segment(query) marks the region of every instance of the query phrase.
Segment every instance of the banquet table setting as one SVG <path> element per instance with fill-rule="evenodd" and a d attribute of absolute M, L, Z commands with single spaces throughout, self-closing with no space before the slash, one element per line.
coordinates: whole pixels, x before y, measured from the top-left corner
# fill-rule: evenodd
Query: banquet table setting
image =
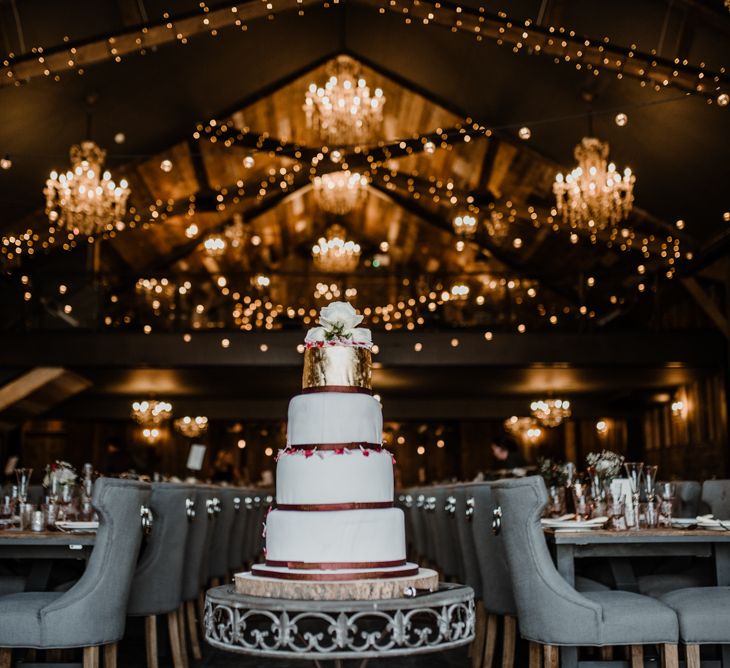
<path fill-rule="evenodd" d="M 0 668 L 730 668 L 730 0 L 174 0 L 0 0 Z"/>

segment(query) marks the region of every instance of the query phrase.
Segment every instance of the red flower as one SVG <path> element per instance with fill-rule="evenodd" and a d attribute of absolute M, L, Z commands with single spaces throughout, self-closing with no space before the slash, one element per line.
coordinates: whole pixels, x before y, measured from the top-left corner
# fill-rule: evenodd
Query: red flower
<path fill-rule="evenodd" d="M 334 454 L 340 455 L 344 454 L 345 450 L 345 448 L 335 448 L 334 452 L 336 453 Z"/>
<path fill-rule="evenodd" d="M 370 453 L 371 452 L 367 449 L 361 447 L 362 452 L 364 457 L 369 457 Z"/>
<path fill-rule="evenodd" d="M 313 450 L 309 449 L 308 449 L 304 451 L 305 458 L 309 458 L 309 457 L 313 456 L 314 452 Z"/>

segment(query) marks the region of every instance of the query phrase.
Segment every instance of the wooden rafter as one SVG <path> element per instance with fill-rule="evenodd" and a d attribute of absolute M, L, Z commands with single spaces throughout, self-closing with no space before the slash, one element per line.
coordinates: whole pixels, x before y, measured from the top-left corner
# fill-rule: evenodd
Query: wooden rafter
<path fill-rule="evenodd" d="M 662 88 L 670 87 L 712 99 L 730 87 L 730 78 L 724 73 L 708 71 L 680 60 L 672 60 L 626 47 L 614 45 L 604 40 L 589 38 L 564 28 L 544 27 L 528 21 L 513 21 L 503 12 L 496 14 L 463 6 L 457 3 L 434 0 L 390 0 L 386 4 L 379 0 L 357 0 L 423 24 L 430 23 L 518 49 L 524 48 L 548 57 L 580 63 L 588 69 L 603 70 L 619 73 L 623 76 L 649 82 Z"/>
<path fill-rule="evenodd" d="M 486 258 L 493 257 L 517 275 L 523 278 L 535 280 L 542 286 L 574 306 L 581 306 L 578 295 L 573 291 L 558 285 L 551 279 L 533 268 L 524 264 L 519 260 L 504 252 L 504 250 L 487 238 L 482 237 L 478 244 L 480 252 Z M 450 234 L 455 236 L 451 223 L 438 214 L 427 209 L 411 198 L 400 193 L 396 190 L 388 187 L 377 180 L 372 180 L 371 186 L 399 206 L 426 223 Z"/>
<path fill-rule="evenodd" d="M 269 16 L 320 4 L 322 0 L 278 0 L 274 10 L 258 0 L 249 0 L 245 2 L 224 2 L 212 9 L 208 8 L 181 13 L 156 21 L 123 28 L 117 31 L 83 40 L 71 41 L 55 47 L 44 48 L 41 53 L 29 53 L 13 59 L 6 59 L 0 69 L 0 87 L 19 84 L 30 79 L 49 76 L 68 71 L 73 71 L 103 62 L 118 59 L 162 45 L 179 41 Z"/>

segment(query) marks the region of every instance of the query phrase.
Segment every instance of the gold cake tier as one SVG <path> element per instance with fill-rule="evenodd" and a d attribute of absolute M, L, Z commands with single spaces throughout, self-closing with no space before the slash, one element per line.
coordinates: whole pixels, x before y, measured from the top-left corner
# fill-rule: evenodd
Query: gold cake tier
<path fill-rule="evenodd" d="M 304 354 L 304 366 L 302 384 L 303 390 L 316 390 L 316 388 L 359 388 L 366 391 L 372 391 L 371 381 L 372 373 L 371 352 L 368 348 L 344 345 L 323 345 L 325 346 L 306 348 Z"/>

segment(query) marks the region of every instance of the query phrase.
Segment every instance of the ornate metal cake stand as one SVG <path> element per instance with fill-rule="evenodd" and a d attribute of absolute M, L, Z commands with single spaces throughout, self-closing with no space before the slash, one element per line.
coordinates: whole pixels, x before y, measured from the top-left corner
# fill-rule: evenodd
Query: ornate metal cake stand
<path fill-rule="evenodd" d="M 370 658 L 408 655 L 440 651 L 465 645 L 473 640 L 475 620 L 474 593 L 471 588 L 463 585 L 442 584 L 437 592 L 418 594 L 414 597 L 373 601 L 308 601 L 255 597 L 238 594 L 233 586 L 224 586 L 211 589 L 207 592 L 205 610 L 205 637 L 210 645 L 223 650 L 264 657 L 309 660 L 320 666 L 320 660 L 334 660 L 336 666 L 341 666 L 343 660 L 358 659 L 363 667 Z"/>

